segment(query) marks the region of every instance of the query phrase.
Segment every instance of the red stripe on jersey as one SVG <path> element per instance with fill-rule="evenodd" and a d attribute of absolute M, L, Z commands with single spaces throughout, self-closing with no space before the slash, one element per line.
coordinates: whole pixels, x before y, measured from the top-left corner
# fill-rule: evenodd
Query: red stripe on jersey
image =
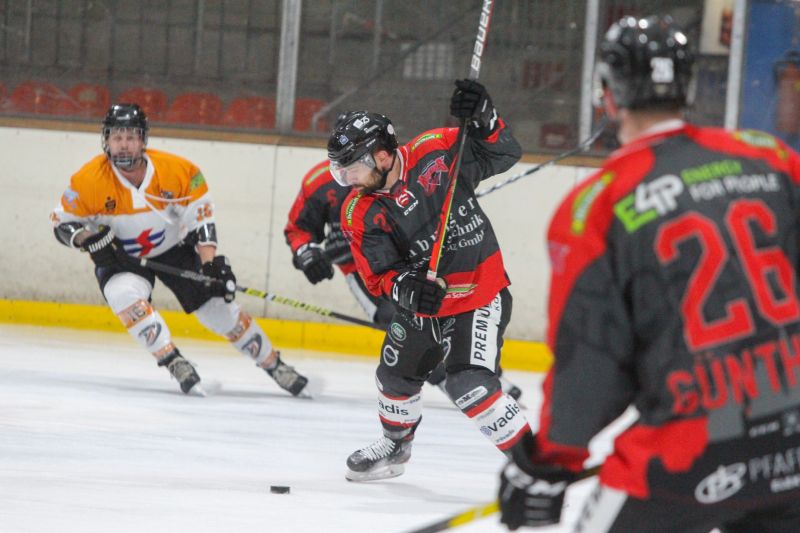
<path fill-rule="evenodd" d="M 617 437 L 614 444 L 614 454 L 606 459 L 599 478 L 603 484 L 623 491 L 636 498 L 645 499 L 650 496 L 647 475 L 649 465 L 655 460 L 659 460 L 667 472 L 676 473 L 686 472 L 703 453 L 708 445 L 708 430 L 706 418 L 670 422 L 660 427 L 651 427 L 636 425 L 630 428 Z"/>
<path fill-rule="evenodd" d="M 362 252 L 365 229 L 364 219 L 375 198 L 371 195 L 361 195 L 353 189 L 344 201 L 341 213 L 341 226 L 343 231 L 349 232 L 352 237 L 351 248 L 355 265 L 363 280 L 368 291 L 375 296 L 380 296 L 385 293 L 389 295 L 392 285 L 392 280 L 399 272 L 391 270 L 378 274 L 372 271 L 368 261 Z M 383 222 L 388 224 L 388 220 Z"/>

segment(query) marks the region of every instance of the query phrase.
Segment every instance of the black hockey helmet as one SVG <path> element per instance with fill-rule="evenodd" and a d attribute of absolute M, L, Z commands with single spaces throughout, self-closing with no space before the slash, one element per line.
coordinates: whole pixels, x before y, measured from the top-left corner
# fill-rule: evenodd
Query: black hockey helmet
<path fill-rule="evenodd" d="M 111 106 L 104 117 L 102 124 L 102 133 L 104 148 L 109 134 L 112 129 L 119 128 L 127 128 L 138 129 L 144 143 L 146 145 L 149 128 L 147 117 L 138 104 L 132 103 L 119 103 Z"/>
<path fill-rule="evenodd" d="M 646 18 L 625 17 L 611 26 L 600 45 L 598 62 L 595 71 L 598 98 L 604 88 L 609 88 L 618 107 L 632 109 L 680 109 L 690 102 L 690 85 L 692 77 L 693 56 L 689 50 L 687 38 L 670 16 L 651 16 Z"/>
<path fill-rule="evenodd" d="M 328 158 L 339 165 L 345 167 L 358 160 L 366 154 L 370 154 L 379 148 L 392 152 L 397 148 L 398 144 L 393 125 L 388 117 L 381 114 L 364 111 L 349 112 L 344 116 L 340 115 L 328 142 Z"/>

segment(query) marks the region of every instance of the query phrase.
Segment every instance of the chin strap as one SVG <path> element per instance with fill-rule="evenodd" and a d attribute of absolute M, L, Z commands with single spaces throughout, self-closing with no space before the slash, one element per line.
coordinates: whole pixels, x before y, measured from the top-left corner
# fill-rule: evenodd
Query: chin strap
<path fill-rule="evenodd" d="M 389 168 L 381 172 L 381 181 L 380 185 L 376 190 L 381 190 L 385 188 L 389 173 L 391 172 L 394 166 L 397 156 L 397 150 L 394 150 L 393 155 L 392 163 Z"/>

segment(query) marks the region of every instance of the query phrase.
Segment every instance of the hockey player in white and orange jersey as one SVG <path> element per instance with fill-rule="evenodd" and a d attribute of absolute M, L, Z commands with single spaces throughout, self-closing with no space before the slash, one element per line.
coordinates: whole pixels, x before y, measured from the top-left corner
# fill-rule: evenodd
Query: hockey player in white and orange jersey
<path fill-rule="evenodd" d="M 295 396 L 302 392 L 308 380 L 283 361 L 260 326 L 234 301 L 236 280 L 227 257 L 216 254 L 217 241 L 214 216 L 214 205 L 202 172 L 191 162 L 169 153 L 146 149 L 148 130 L 147 118 L 137 104 L 115 104 L 109 110 L 102 125 L 102 145 L 104 153 L 92 159 L 75 174 L 52 215 L 56 237 L 62 244 L 88 252 L 95 265 L 95 274 L 106 301 L 134 338 L 156 358 L 159 366 L 166 366 L 185 393 L 201 391 L 200 378 L 192 364 L 183 357 L 172 341 L 167 325 L 150 301 L 156 277 L 173 292 L 186 313 L 193 313 L 209 329 L 225 337 L 241 352 L 251 358 L 283 388 Z M 138 258 L 156 259 L 159 263 L 200 272 L 219 281 L 207 285 L 140 266 Z"/>

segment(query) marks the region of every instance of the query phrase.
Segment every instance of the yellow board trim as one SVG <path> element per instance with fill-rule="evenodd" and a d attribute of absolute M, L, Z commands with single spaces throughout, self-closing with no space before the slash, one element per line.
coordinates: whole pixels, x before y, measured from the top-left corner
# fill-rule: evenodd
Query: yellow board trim
<path fill-rule="evenodd" d="M 255 318 L 277 347 L 294 348 L 368 356 L 377 358 L 384 336 L 382 332 L 360 326 Z M 123 325 L 107 306 L 18 300 L 0 300 L 0 322 L 69 328 L 124 332 Z M 503 348 L 502 367 L 508 370 L 525 370 L 539 372 L 546 371 L 552 363 L 552 356 L 544 343 L 514 340 L 506 340 Z M 181 312 L 159 310 L 174 336 L 216 341 L 225 340 L 201 325 L 195 317 Z"/>

